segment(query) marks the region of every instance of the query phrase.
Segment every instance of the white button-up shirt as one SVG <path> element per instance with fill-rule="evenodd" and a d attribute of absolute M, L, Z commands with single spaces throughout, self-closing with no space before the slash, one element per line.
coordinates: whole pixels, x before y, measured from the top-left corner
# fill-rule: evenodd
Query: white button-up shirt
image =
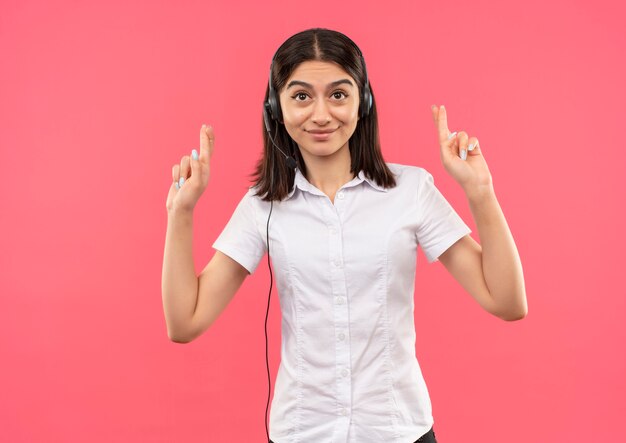
<path fill-rule="evenodd" d="M 441 253 L 471 231 L 436 187 L 432 175 L 421 167 L 387 163 L 397 180 L 396 188 L 383 189 L 361 172 L 337 191 L 333 204 L 328 196 L 314 186 L 297 170 L 293 189 L 283 201 L 274 203 L 269 224 L 270 254 L 282 311 L 282 337 L 281 356 L 270 413 L 270 438 L 276 443 L 375 443 L 385 442 L 412 443 L 434 425 L 429 394 L 415 353 L 414 290 L 417 246 L 421 246 L 429 263 L 435 262 Z M 266 228 L 270 205 L 254 195 L 256 188 L 250 187 L 212 247 L 235 259 L 252 274 L 267 251 Z"/>

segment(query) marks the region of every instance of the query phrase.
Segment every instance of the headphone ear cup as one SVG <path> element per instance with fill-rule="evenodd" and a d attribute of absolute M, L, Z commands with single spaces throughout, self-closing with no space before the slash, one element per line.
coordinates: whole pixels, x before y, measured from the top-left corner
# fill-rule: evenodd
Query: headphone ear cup
<path fill-rule="evenodd" d="M 271 89 L 268 98 L 268 102 L 270 107 L 271 113 L 272 118 L 280 123 L 283 123 L 282 117 L 282 113 L 278 99 L 273 89 Z"/>
<path fill-rule="evenodd" d="M 265 127 L 267 132 L 271 133 L 270 125 L 271 113 L 271 107 L 267 100 L 265 103 L 264 101 L 263 114 L 263 118 Z"/>

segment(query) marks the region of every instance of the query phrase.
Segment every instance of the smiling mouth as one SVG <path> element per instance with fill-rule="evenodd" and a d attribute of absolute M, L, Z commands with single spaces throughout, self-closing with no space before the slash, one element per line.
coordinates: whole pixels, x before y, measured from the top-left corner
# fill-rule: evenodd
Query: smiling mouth
<path fill-rule="evenodd" d="M 309 131 L 309 133 L 312 139 L 316 141 L 325 141 L 329 140 L 332 135 L 337 131 L 335 130 L 331 131 L 321 132 L 313 132 Z"/>
<path fill-rule="evenodd" d="M 327 130 L 308 130 L 309 133 L 319 135 L 329 134 L 334 132 L 338 129 L 336 128 L 337 129 Z"/>

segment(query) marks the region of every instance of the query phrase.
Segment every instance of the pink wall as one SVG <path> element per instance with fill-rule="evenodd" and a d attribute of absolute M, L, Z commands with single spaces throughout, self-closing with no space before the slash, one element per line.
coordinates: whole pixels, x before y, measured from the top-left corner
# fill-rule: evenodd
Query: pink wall
<path fill-rule="evenodd" d="M 521 254 L 530 312 L 523 321 L 508 323 L 486 314 L 439 263 L 429 265 L 419 251 L 416 299 L 417 352 L 432 398 L 439 442 L 510 442 L 623 441 L 626 385 L 624 261 L 624 209 L 626 149 L 622 145 L 626 39 L 621 2 L 546 2 L 537 0 L 513 2 L 315 2 L 305 6 L 282 1 L 160 4 L 153 2 L 40 2 L 3 0 L 0 6 L 0 162 L 2 173 L 0 224 L 0 434 L 3 442 L 149 442 L 264 441 L 267 388 L 263 326 L 270 278 L 265 258 L 214 326 L 192 344 L 182 345 L 168 341 L 161 298 L 161 271 L 166 223 L 165 203 L 173 164 L 196 147 L 201 123 L 215 126 L 216 142 L 209 187 L 195 211 L 194 239 L 196 268 L 199 273 L 215 252 L 211 247 L 245 189 L 261 148 L 261 105 L 271 57 L 281 42 L 294 33 L 316 25 L 344 32 L 362 47 L 379 107 L 383 152 L 387 161 L 423 166 L 435 176 L 436 184 L 478 236 L 465 196 L 441 164 L 430 104 L 445 104 L 451 128 L 477 136 L 493 176 L 496 192 Z M 270 359 L 273 380 L 280 358 L 280 312 L 274 291 L 270 313 Z"/>

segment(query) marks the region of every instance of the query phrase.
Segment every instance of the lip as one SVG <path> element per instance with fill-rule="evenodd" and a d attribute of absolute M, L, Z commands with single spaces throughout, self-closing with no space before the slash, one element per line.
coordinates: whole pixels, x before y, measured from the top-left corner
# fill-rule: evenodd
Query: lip
<path fill-rule="evenodd" d="M 321 130 L 317 129 L 319 130 L 311 130 L 307 131 L 315 141 L 320 141 L 328 140 L 330 137 L 337 129 L 327 130 Z"/>
<path fill-rule="evenodd" d="M 318 129 L 308 130 L 307 132 L 315 134 L 327 134 L 336 131 L 336 127 L 335 129 L 330 129 L 322 130 Z"/>

